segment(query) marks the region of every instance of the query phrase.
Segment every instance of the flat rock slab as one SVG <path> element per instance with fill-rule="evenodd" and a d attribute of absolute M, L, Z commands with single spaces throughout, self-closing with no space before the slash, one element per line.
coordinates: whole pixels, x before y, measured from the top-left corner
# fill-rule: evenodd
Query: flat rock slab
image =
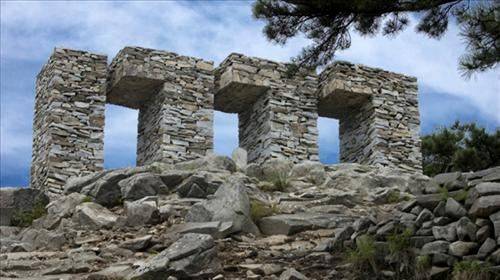
<path fill-rule="evenodd" d="M 259 227 L 262 233 L 268 235 L 276 235 L 280 234 L 289 235 L 308 230 L 327 228 L 338 228 L 343 227 L 353 222 L 354 218 L 348 216 L 335 214 L 311 213 L 298 213 L 296 214 L 285 214 L 266 217 L 260 220 Z"/>

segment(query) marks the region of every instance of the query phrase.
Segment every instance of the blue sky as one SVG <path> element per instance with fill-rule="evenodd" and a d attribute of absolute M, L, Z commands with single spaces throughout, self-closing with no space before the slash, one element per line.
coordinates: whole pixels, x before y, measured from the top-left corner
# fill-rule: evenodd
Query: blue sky
<path fill-rule="evenodd" d="M 141 3 L 137 2 L 26 2 L 1 2 L 0 89 L 0 186 L 27 186 L 31 156 L 31 140 L 35 77 L 55 46 L 87 50 L 108 55 L 110 60 L 124 46 L 141 46 L 166 50 L 214 61 L 217 66 L 231 51 L 285 62 L 298 53 L 307 42 L 304 38 L 293 39 L 285 46 L 278 46 L 268 42 L 262 34 L 263 23 L 254 20 L 251 16 L 250 1 L 156 2 Z M 500 126 L 500 76 L 497 69 L 478 75 L 470 80 L 464 80 L 457 70 L 457 61 L 464 49 L 456 26 L 452 25 L 444 37 L 438 41 L 415 33 L 413 26 L 395 38 L 374 37 L 362 38 L 353 33 L 352 48 L 337 55 L 339 59 L 417 76 L 419 84 L 422 133 L 428 133 L 437 127 L 450 124 L 455 120 L 476 121 L 491 130 Z M 135 157 L 137 111 L 109 105 L 106 112 L 105 145 L 105 166 L 109 168 L 134 165 Z M 237 145 L 237 116 L 215 113 L 215 151 L 220 154 L 229 154 Z M 320 140 L 320 159 L 325 162 L 336 162 L 338 155 L 338 121 L 320 118 L 319 122 Z"/>

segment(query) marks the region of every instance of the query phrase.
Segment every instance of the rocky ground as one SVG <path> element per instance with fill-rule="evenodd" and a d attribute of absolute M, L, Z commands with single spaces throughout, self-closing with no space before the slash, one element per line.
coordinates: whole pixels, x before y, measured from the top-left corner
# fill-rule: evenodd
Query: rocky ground
<path fill-rule="evenodd" d="M 464 259 L 490 263 L 494 272 L 500 262 L 500 167 L 474 173 L 448 173 L 430 179 L 421 175 L 408 175 L 394 170 L 351 164 L 325 165 L 309 162 L 294 165 L 282 160 L 271 160 L 262 165 L 246 165 L 244 151 L 237 151 L 232 158 L 215 156 L 175 165 L 155 164 L 141 167 L 118 169 L 69 180 L 62 195 L 49 203 L 44 196 L 35 190 L 2 189 L 0 200 L 0 279 L 49 279 L 364 279 L 436 279 L 449 275 L 454 264 Z M 364 254 L 360 249 L 366 243 L 375 248 L 373 256 Z M 418 267 L 406 265 L 420 260 Z M 418 255 L 427 257 L 425 264 Z M 394 252 L 394 243 L 401 247 Z"/>

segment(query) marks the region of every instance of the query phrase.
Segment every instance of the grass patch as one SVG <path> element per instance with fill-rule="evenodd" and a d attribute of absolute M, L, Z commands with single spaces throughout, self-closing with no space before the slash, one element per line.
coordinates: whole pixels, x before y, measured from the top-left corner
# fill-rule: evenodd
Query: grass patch
<path fill-rule="evenodd" d="M 445 187 L 439 187 L 438 190 L 438 192 L 442 201 L 446 201 L 450 196 L 447 188 Z"/>
<path fill-rule="evenodd" d="M 81 203 L 93 202 L 93 199 L 91 197 L 87 196 L 84 198 L 83 199 Z"/>
<path fill-rule="evenodd" d="M 468 195 L 468 191 L 463 189 L 458 192 L 458 193 L 453 196 L 454 199 L 459 202 L 463 202 L 467 199 Z"/>
<path fill-rule="evenodd" d="M 267 180 L 265 181 L 260 182 L 258 186 L 261 190 L 269 192 L 273 192 L 278 191 L 282 192 L 287 189 L 290 185 L 290 179 L 287 173 L 285 172 L 278 172 L 276 173 L 268 176 Z"/>
<path fill-rule="evenodd" d="M 33 222 L 35 220 L 45 215 L 47 212 L 43 203 L 39 202 L 37 202 L 30 211 L 24 211 L 20 210 L 15 213 L 14 214 L 11 220 L 11 223 L 13 226 L 26 227 L 30 226 Z"/>
<path fill-rule="evenodd" d="M 462 261 L 455 263 L 452 274 L 453 280 L 487 280 L 491 279 L 491 269 L 489 264 L 481 262 L 474 260 L 476 261 Z"/>
<path fill-rule="evenodd" d="M 413 234 L 412 230 L 406 229 L 401 232 L 396 228 L 395 232 L 387 237 L 388 246 L 389 250 L 389 254 L 388 258 L 391 264 L 395 266 L 396 277 L 397 279 L 404 278 L 404 276 L 412 274 L 412 267 L 414 259 L 414 254 L 411 245 L 410 239 Z"/>
<path fill-rule="evenodd" d="M 378 271 L 375 259 L 376 250 L 374 240 L 372 236 L 366 235 L 361 235 L 356 240 L 356 250 L 350 250 L 347 254 L 347 261 L 352 264 L 354 268 L 353 272 L 361 276 L 366 274 L 370 272 L 370 271 L 376 274 Z"/>
<path fill-rule="evenodd" d="M 257 200 L 251 200 L 250 203 L 250 213 L 251 217 L 254 222 L 258 222 L 261 219 L 268 216 L 271 216 L 279 212 L 277 207 L 273 204 L 267 204 Z"/>
<path fill-rule="evenodd" d="M 430 279 L 430 272 L 432 265 L 430 256 L 426 255 L 423 255 L 416 257 L 415 264 L 415 280 L 426 280 Z"/>

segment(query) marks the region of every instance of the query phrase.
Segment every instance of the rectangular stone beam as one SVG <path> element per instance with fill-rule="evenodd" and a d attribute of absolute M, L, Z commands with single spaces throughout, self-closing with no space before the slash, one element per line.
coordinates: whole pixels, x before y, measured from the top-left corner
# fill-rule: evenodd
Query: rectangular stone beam
<path fill-rule="evenodd" d="M 103 162 L 104 115 L 106 96 L 107 56 L 82 51 L 56 48 L 51 56 L 37 77 L 33 129 L 33 143 L 30 187 L 39 189 L 43 189 L 50 197 L 54 197 L 61 193 L 66 180 L 70 177 L 84 175 L 103 170 Z"/>
<path fill-rule="evenodd" d="M 288 75 L 287 68 L 285 64 L 258 58 L 249 57 L 239 54 L 230 54 L 216 70 L 215 109 L 220 111 L 239 114 L 239 145 L 248 151 L 248 161 L 259 163 L 272 158 L 285 158 L 296 162 L 304 160 L 318 160 L 317 135 L 317 99 L 316 95 L 317 77 L 314 72 L 302 70 L 292 77 Z"/>
<path fill-rule="evenodd" d="M 419 130 L 420 126 L 418 104 L 418 94 L 416 78 L 361 65 L 356 65 L 346 62 L 336 62 L 325 69 L 320 76 L 320 86 L 318 91 L 319 101 L 319 116 L 338 118 L 340 123 L 340 150 L 342 162 L 353 162 L 365 164 L 394 167 L 411 172 L 422 172 Z"/>
<path fill-rule="evenodd" d="M 137 165 L 143 165 L 157 161 L 168 163 L 174 163 L 197 158 L 204 156 L 213 150 L 213 90 L 214 86 L 213 63 L 196 58 L 178 55 L 174 53 L 158 50 L 135 47 L 127 47 L 120 52 L 111 65 L 110 91 L 108 93 L 108 102 L 132 108 L 139 109 L 138 137 L 137 148 Z"/>

